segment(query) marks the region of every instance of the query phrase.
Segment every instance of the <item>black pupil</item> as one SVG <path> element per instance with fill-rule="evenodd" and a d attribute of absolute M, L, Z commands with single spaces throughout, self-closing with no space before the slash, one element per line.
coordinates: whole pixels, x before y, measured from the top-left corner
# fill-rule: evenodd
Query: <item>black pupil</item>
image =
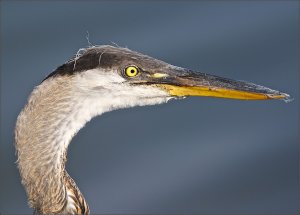
<path fill-rule="evenodd" d="M 131 70 L 132 75 L 135 71 L 134 69 L 131 69 Z"/>

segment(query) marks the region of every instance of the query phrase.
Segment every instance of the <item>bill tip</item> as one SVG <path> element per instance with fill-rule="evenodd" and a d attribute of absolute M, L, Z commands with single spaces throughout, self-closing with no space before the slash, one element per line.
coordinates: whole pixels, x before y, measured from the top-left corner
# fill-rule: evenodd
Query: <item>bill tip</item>
<path fill-rule="evenodd" d="M 272 94 L 267 96 L 271 99 L 275 99 L 282 100 L 287 103 L 292 102 L 294 100 L 289 94 L 283 93 L 280 93 L 276 94 Z"/>

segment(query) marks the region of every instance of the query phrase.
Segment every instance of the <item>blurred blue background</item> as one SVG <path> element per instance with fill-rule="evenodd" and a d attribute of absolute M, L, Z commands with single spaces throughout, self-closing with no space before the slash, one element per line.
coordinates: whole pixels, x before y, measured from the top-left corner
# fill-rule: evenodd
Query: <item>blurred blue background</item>
<path fill-rule="evenodd" d="M 160 106 L 142 107 L 111 112 L 91 121 L 74 139 L 69 147 L 67 169 L 79 186 L 90 206 L 92 213 L 102 214 L 113 213 L 153 213 L 240 214 L 299 214 L 299 92 L 299 1 L 294 1 L 141 1 L 1 1 L 1 170 L 0 213 L 31 213 L 16 167 L 13 140 L 13 132 L 16 119 L 34 86 L 38 85 L 45 76 L 76 53 L 78 49 L 88 45 L 86 38 L 88 30 L 90 42 L 96 45 L 115 43 L 179 66 L 230 78 L 249 81 L 286 92 L 293 96 L 295 101 L 288 103 L 281 101 L 243 101 L 208 98 L 188 98 L 184 100 L 176 100 Z"/>

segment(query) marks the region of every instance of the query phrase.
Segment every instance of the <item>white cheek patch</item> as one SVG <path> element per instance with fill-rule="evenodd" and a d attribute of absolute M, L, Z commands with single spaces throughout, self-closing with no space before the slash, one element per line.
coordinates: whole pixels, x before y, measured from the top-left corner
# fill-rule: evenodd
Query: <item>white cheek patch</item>
<path fill-rule="evenodd" d="M 170 95 L 165 91 L 155 86 L 139 85 L 132 85 L 128 84 L 126 79 L 119 75 L 117 71 L 108 71 L 97 69 L 93 69 L 80 73 L 75 79 L 75 84 L 79 94 L 81 98 L 85 100 L 86 104 L 85 111 L 89 111 L 89 115 L 94 116 L 112 110 L 123 108 L 138 106 L 151 105 L 163 103 L 167 102 L 170 98 Z"/>
<path fill-rule="evenodd" d="M 119 75 L 117 71 L 109 71 L 98 69 L 91 69 L 93 70 L 88 70 L 77 74 L 75 78 L 77 86 L 80 86 L 82 90 L 90 90 L 94 88 L 100 87 L 109 88 L 113 85 L 116 84 L 120 84 L 125 81 L 126 81 L 124 78 Z"/>

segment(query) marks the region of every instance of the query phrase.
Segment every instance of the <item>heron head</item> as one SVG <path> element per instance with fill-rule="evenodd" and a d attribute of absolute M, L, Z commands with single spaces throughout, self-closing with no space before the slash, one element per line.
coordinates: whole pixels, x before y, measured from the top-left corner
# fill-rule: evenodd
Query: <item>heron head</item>
<path fill-rule="evenodd" d="M 254 100 L 279 99 L 287 99 L 289 95 L 266 87 L 243 81 L 238 81 L 189 70 L 184 68 L 178 67 L 128 49 L 110 46 L 98 46 L 84 49 L 72 59 L 63 65 L 57 68 L 49 77 L 59 75 L 72 75 L 77 85 L 87 96 L 100 95 L 117 108 L 134 106 L 155 104 L 164 102 L 171 98 L 191 96 L 207 96 L 233 99 Z"/>

